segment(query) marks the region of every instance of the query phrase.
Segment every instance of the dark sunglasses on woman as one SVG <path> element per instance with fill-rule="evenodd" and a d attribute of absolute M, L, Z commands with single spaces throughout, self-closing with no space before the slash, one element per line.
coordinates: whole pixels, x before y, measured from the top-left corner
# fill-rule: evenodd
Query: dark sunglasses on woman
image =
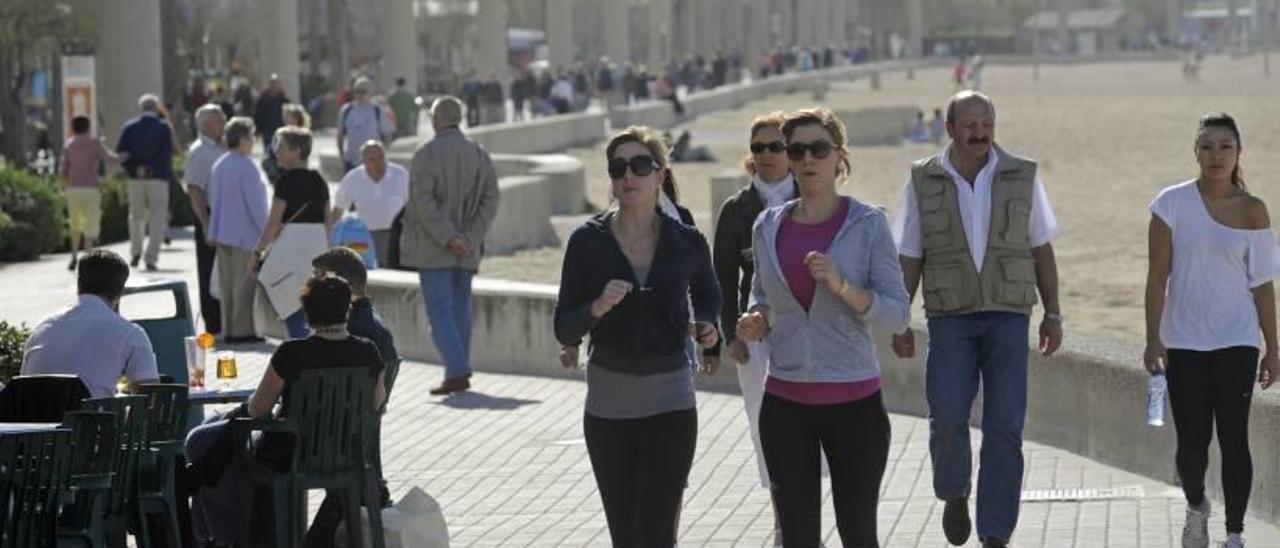
<path fill-rule="evenodd" d="M 627 158 L 615 157 L 610 159 L 608 165 L 608 173 L 611 178 L 615 180 L 621 179 L 625 176 L 628 166 L 634 176 L 647 176 L 657 169 L 661 167 L 652 156 L 646 155 L 639 155 L 631 158 Z"/>
<path fill-rule="evenodd" d="M 815 159 L 825 159 L 835 150 L 835 146 L 830 142 L 826 140 L 821 140 L 810 143 L 789 143 L 786 148 L 788 158 L 793 161 L 799 161 L 803 159 L 807 150 Z"/>
<path fill-rule="evenodd" d="M 760 155 L 765 153 L 766 151 L 775 154 L 780 153 L 786 150 L 786 145 L 780 141 L 775 141 L 767 143 L 750 143 L 750 150 L 753 155 Z"/>

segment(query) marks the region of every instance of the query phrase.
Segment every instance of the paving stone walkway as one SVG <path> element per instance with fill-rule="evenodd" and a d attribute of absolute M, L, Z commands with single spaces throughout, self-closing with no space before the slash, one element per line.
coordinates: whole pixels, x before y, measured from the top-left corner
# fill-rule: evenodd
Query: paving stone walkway
<path fill-rule="evenodd" d="M 394 498 L 416 485 L 438 499 L 448 520 L 453 546 L 608 546 L 608 532 L 583 442 L 581 424 L 586 385 L 577 381 L 480 373 L 474 377 L 474 391 L 446 398 L 428 396 L 427 388 L 442 376 L 441 366 L 406 362 L 384 421 L 384 456 Z M 1176 547 L 1185 509 L 1179 490 L 1172 486 L 1115 469 L 1058 449 L 1027 442 L 1024 502 L 1014 547 L 1135 548 Z M 773 521 L 766 491 L 757 486 L 756 468 L 740 397 L 700 392 L 698 447 L 686 497 L 679 538 L 681 546 L 769 546 Z M 932 497 L 927 423 L 919 418 L 894 415 L 892 419 L 892 441 L 879 512 L 879 530 L 883 547 L 945 547 L 940 525 L 942 505 Z M 74 275 L 67 272 L 65 254 L 30 263 L 0 265 L 0 319 L 31 323 L 74 300 Z M 180 233 L 161 258 L 162 273 L 136 277 L 174 276 L 186 279 L 194 291 L 194 256 L 188 234 Z M 236 347 L 242 366 L 237 386 L 253 387 L 261 375 L 273 346 Z M 1280 530 L 1251 516 L 1245 527 L 1250 547 L 1280 548 Z M 839 546 L 828 491 L 824 491 L 824 540 L 828 546 Z M 1220 541 L 1222 516 L 1217 509 L 1211 526 L 1215 541 Z M 154 303 L 125 304 L 125 311 L 148 312 Z M 111 248 L 127 254 L 127 245 L 117 244 Z"/>

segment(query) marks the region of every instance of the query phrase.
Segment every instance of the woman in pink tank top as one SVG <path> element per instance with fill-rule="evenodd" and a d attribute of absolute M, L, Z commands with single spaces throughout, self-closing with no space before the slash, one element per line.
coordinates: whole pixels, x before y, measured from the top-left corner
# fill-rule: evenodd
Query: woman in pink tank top
<path fill-rule="evenodd" d="M 837 525 L 845 547 L 878 547 L 876 512 L 880 483 L 887 461 L 890 434 L 888 417 L 881 399 L 879 370 L 868 326 L 875 323 L 891 329 L 904 326 L 909 317 L 909 306 L 884 212 L 836 192 L 836 185 L 850 173 L 844 126 L 828 109 L 808 109 L 788 114 L 782 127 L 791 169 L 797 181 L 800 199 L 766 210 L 756 222 L 753 245 L 755 269 L 750 307 L 737 323 L 737 337 L 747 341 L 768 340 L 770 359 L 759 421 L 760 436 L 785 546 L 818 546 L 821 533 L 820 459 L 824 455 L 829 465 Z"/>

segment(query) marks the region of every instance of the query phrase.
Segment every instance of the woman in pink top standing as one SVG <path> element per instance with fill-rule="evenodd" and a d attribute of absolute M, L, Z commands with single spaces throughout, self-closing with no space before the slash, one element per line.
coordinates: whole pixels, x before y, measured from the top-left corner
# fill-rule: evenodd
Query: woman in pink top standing
<path fill-rule="evenodd" d="M 895 333 L 905 328 L 909 320 L 909 302 L 886 217 L 880 209 L 836 193 L 836 185 L 850 173 L 844 126 L 828 109 L 808 109 L 788 114 L 781 128 L 800 198 L 765 210 L 756 221 L 753 236 L 755 270 L 748 310 L 737 323 L 737 336 L 744 341 L 767 341 L 769 348 L 769 366 L 759 420 L 760 436 L 777 509 L 784 547 L 818 547 L 821 533 L 820 450 L 829 464 L 837 526 L 845 547 L 877 547 L 876 514 L 880 484 L 887 461 L 890 434 L 889 421 L 880 393 L 880 372 L 870 331 L 872 324 Z"/>
<path fill-rule="evenodd" d="M 66 181 L 66 195 L 68 214 L 71 257 L 68 270 L 76 269 L 78 252 L 95 246 L 100 233 L 101 213 L 100 172 L 106 162 L 118 163 L 118 157 L 105 147 L 101 139 L 90 134 L 90 118 L 78 115 L 71 120 L 73 135 L 64 146 L 59 173 Z"/>

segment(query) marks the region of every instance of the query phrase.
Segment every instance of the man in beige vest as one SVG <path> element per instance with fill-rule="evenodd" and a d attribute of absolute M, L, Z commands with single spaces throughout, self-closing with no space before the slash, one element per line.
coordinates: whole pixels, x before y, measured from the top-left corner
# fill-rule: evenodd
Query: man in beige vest
<path fill-rule="evenodd" d="M 952 545 L 964 545 L 971 533 L 968 503 L 971 487 L 970 409 L 981 383 L 983 395 L 983 434 L 977 490 L 977 528 L 984 547 L 1006 547 L 1017 523 L 1023 471 L 1022 434 L 1025 414 L 1028 359 L 1027 337 L 1031 312 L 1039 293 L 1045 312 L 1039 327 L 1039 349 L 1048 357 L 1062 344 L 1062 319 L 1058 302 L 1057 271 L 1051 241 L 1058 227 L 1034 162 L 1014 156 L 995 145 L 995 108 L 988 96 L 968 90 L 955 95 L 948 106 L 946 128 L 952 143 L 938 155 L 914 163 L 892 226 L 907 289 L 913 298 L 923 276 L 923 297 L 929 332 L 925 387 L 930 408 L 930 443 L 935 495 L 946 502 L 942 527 Z M 894 338 L 893 349 L 900 358 L 914 357 L 914 335 L 910 329 Z"/>

